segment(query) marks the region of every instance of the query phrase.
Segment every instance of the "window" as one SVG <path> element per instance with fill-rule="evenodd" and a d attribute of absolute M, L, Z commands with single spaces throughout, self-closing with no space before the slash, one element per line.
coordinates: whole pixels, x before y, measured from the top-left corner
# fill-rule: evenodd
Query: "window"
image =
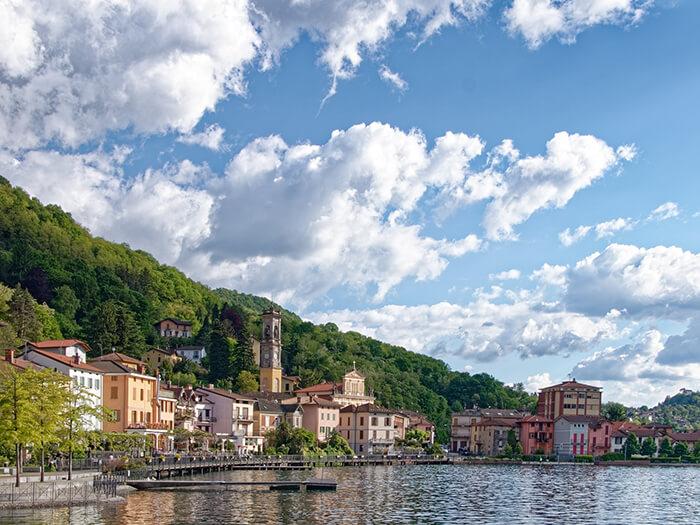
<path fill-rule="evenodd" d="M 132 390 L 132 396 L 133 400 L 136 400 L 137 398 L 137 389 L 134 387 Z"/>
<path fill-rule="evenodd" d="M 120 410 L 114 410 L 114 422 L 119 422 L 121 418 Z"/>
<path fill-rule="evenodd" d="M 142 389 L 140 389 L 140 400 L 143 401 L 144 399 L 144 390 Z"/>
<path fill-rule="evenodd" d="M 148 412 L 146 414 L 146 422 L 150 423 L 151 419 L 151 414 L 152 413 Z"/>
<path fill-rule="evenodd" d="M 321 420 L 324 420 L 325 418 L 325 413 L 323 412 L 321 412 Z"/>
<path fill-rule="evenodd" d="M 85 379 L 82 375 L 80 378 L 80 383 L 81 387 L 84 387 L 85 385 Z"/>
<path fill-rule="evenodd" d="M 144 415 L 143 411 L 141 411 L 139 412 L 140 422 L 143 422 L 144 420 Z"/>
<path fill-rule="evenodd" d="M 390 419 L 391 418 L 387 417 L 385 419 L 385 426 L 390 426 Z"/>
<path fill-rule="evenodd" d="M 360 417 L 360 426 L 363 426 L 364 424 L 364 417 Z"/>
<path fill-rule="evenodd" d="M 99 390 L 100 388 L 100 379 L 95 379 L 95 389 Z"/>
<path fill-rule="evenodd" d="M 134 424 L 137 420 L 137 413 L 134 409 L 134 411 L 132 411 L 132 421 Z"/>
<path fill-rule="evenodd" d="M 365 431 L 361 430 L 359 432 L 359 438 L 360 440 L 364 439 L 364 432 Z"/>
<path fill-rule="evenodd" d="M 110 399 L 117 399 L 118 397 L 118 387 L 114 386 L 110 388 Z"/>
<path fill-rule="evenodd" d="M 378 424 L 377 422 L 378 418 L 376 417 L 372 417 L 371 420 L 371 426 L 377 426 Z"/>
<path fill-rule="evenodd" d="M 111 380 L 112 382 L 116 382 L 118 378 L 115 376 L 111 376 Z"/>

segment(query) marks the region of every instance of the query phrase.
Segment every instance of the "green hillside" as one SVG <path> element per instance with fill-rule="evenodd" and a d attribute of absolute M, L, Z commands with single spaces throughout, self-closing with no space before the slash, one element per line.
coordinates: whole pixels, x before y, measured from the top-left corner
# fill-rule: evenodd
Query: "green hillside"
<path fill-rule="evenodd" d="M 677 430 L 681 431 L 688 430 L 688 431 L 700 429 L 700 391 L 695 391 L 684 389 L 675 395 L 667 397 L 663 402 L 652 408 L 642 407 L 637 409 L 633 409 L 633 417 L 646 421 L 650 419 L 654 422 L 673 426 Z"/>
<path fill-rule="evenodd" d="M 75 337 L 85 339 L 96 353 L 114 348 L 136 356 L 141 355 L 149 345 L 167 345 L 187 341 L 162 341 L 154 332 L 152 324 L 162 317 L 171 316 L 192 320 L 198 341 L 210 344 L 213 352 L 209 379 L 230 380 L 233 385 L 241 370 L 255 371 L 249 360 L 249 334 L 258 334 L 258 314 L 272 304 L 266 299 L 230 290 L 213 290 L 188 278 L 177 269 L 161 264 L 148 253 L 94 237 L 57 206 L 45 206 L 0 177 L 0 282 L 14 289 L 18 299 L 11 306 L 13 293 L 4 287 L 0 292 L 0 319 L 8 324 L 15 342 L 42 337 Z M 284 366 L 288 373 L 300 375 L 305 386 L 323 380 L 337 380 L 356 362 L 380 402 L 387 406 L 423 411 L 436 422 L 441 440 L 447 437 L 450 409 L 473 405 L 509 408 L 532 406 L 534 398 L 520 389 L 507 387 L 489 375 L 454 372 L 442 361 L 381 342 L 354 332 L 342 333 L 331 323 L 318 327 L 283 309 Z M 19 289 L 26 289 L 35 300 L 30 310 L 38 312 L 39 324 L 24 326 L 19 308 Z"/>

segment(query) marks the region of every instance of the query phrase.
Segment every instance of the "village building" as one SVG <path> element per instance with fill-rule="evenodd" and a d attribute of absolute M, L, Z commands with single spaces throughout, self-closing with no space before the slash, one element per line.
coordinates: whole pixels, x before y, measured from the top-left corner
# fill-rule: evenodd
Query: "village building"
<path fill-rule="evenodd" d="M 589 432 L 589 427 L 600 423 L 601 418 L 596 416 L 574 415 L 565 415 L 556 419 L 554 425 L 554 453 L 560 458 L 568 459 L 578 455 L 586 455 L 590 454 L 591 440 L 592 436 Z"/>
<path fill-rule="evenodd" d="M 36 364 L 19 357 L 15 356 L 15 349 L 4 349 L 4 359 L 0 361 L 0 366 L 6 366 L 11 367 L 19 371 L 25 370 L 29 368 L 36 370 L 43 368 Z"/>
<path fill-rule="evenodd" d="M 51 369 L 70 378 L 73 382 L 84 394 L 83 398 L 86 404 L 92 408 L 99 410 L 103 403 L 103 372 L 98 368 L 85 362 L 86 353 L 81 346 L 51 347 L 51 350 L 40 350 L 42 343 L 32 343 L 27 345 L 24 355 L 25 360 L 32 362 L 41 367 Z M 103 426 L 102 419 L 96 415 L 86 416 L 84 423 L 87 430 L 101 430 Z"/>
<path fill-rule="evenodd" d="M 202 360 L 207 354 L 205 346 L 201 345 L 188 345 L 186 346 L 182 346 L 174 349 L 175 354 L 179 357 L 189 360 L 201 365 Z"/>
<path fill-rule="evenodd" d="M 427 433 L 428 437 L 427 443 L 433 444 L 435 439 L 435 426 L 426 416 L 417 412 L 402 410 L 401 413 L 409 418 L 409 422 L 408 429 L 416 429 L 421 431 Z"/>
<path fill-rule="evenodd" d="M 147 366 L 148 370 L 154 371 L 161 369 L 166 362 L 170 362 L 173 366 L 182 359 L 174 352 L 176 351 L 157 348 L 151 348 L 144 354 L 143 359 Z"/>
<path fill-rule="evenodd" d="M 270 392 L 277 393 L 282 392 L 283 386 L 281 358 L 282 358 L 281 333 L 281 312 L 272 308 L 262 313 L 262 338 L 260 342 L 260 360 L 259 384 L 261 392 Z"/>
<path fill-rule="evenodd" d="M 126 432 L 144 435 L 153 440 L 153 446 L 158 450 L 168 450 L 167 426 L 159 420 L 159 400 L 160 380 L 145 373 L 146 366 L 143 362 L 120 353 L 112 353 L 88 362 L 103 373 L 103 405 L 112 412 L 112 417 L 104 421 L 103 430 L 107 432 Z"/>
<path fill-rule="evenodd" d="M 517 422 L 519 430 L 519 438 L 523 454 L 528 455 L 542 454 L 543 455 L 551 455 L 553 452 L 554 421 L 537 415 L 530 415 L 523 418 Z"/>
<path fill-rule="evenodd" d="M 262 451 L 263 437 L 254 435 L 254 413 L 255 399 L 210 385 L 206 387 L 200 387 L 195 390 L 206 396 L 208 400 L 213 406 L 212 411 L 207 420 L 210 424 L 209 432 L 215 435 L 220 441 L 223 449 L 227 443 L 232 443 L 237 453 L 243 455 Z"/>
<path fill-rule="evenodd" d="M 562 416 L 583 416 L 596 417 L 600 416 L 602 392 L 600 387 L 583 384 L 573 379 L 542 389 L 538 395 L 537 415 L 546 418 L 554 420 Z"/>
<path fill-rule="evenodd" d="M 344 437 L 356 454 L 364 455 L 383 454 L 393 453 L 395 440 L 394 417 L 394 411 L 371 403 L 360 405 L 349 404 L 340 410 L 340 421 L 337 428 L 340 435 Z"/>
<path fill-rule="evenodd" d="M 153 324 L 156 331 L 160 336 L 165 337 L 187 338 L 192 336 L 192 323 L 189 321 L 168 317 Z"/>
<path fill-rule="evenodd" d="M 302 426 L 306 429 L 314 433 L 320 442 L 327 440 L 336 429 L 339 423 L 340 415 L 340 405 L 328 399 L 317 396 L 311 396 L 307 401 L 300 403 L 303 409 Z"/>
<path fill-rule="evenodd" d="M 283 413 L 283 421 L 285 422 L 294 428 L 303 428 L 303 423 L 304 409 L 302 405 L 297 403 L 286 403 L 282 402 L 281 406 Z"/>
<path fill-rule="evenodd" d="M 451 419 L 451 429 L 450 450 L 453 452 L 469 452 L 471 449 L 471 436 L 472 426 L 481 419 L 481 413 L 479 408 L 475 408 L 453 413 Z"/>
<path fill-rule="evenodd" d="M 255 402 L 254 409 L 254 424 L 253 431 L 254 435 L 265 436 L 267 432 L 277 429 L 284 418 L 284 412 L 282 407 L 279 402 L 262 398 L 258 398 Z"/>
<path fill-rule="evenodd" d="M 317 396 L 327 398 L 343 407 L 350 405 L 358 406 L 366 404 L 374 404 L 375 398 L 373 395 L 365 393 L 365 377 L 354 368 L 344 375 L 342 381 L 338 382 L 326 382 L 308 387 L 295 390 L 294 393 L 298 399 L 302 400 L 310 396 Z"/>
<path fill-rule="evenodd" d="M 503 418 L 483 417 L 472 425 L 471 434 L 471 447 L 470 452 L 475 455 L 482 456 L 494 456 L 502 454 L 507 443 L 507 439 L 509 431 L 513 431 L 517 433 L 518 428 L 517 423 L 520 418 Z"/>
<path fill-rule="evenodd" d="M 24 346 L 25 353 L 30 349 L 34 349 L 53 353 L 69 357 L 79 356 L 81 362 L 85 363 L 87 360 L 87 356 L 91 349 L 88 344 L 77 339 L 63 339 L 59 340 L 48 340 L 37 342 L 27 342 Z"/>
<path fill-rule="evenodd" d="M 395 440 L 405 440 L 406 432 L 409 428 L 410 422 L 410 417 L 397 411 L 394 415 L 394 420 Z"/>

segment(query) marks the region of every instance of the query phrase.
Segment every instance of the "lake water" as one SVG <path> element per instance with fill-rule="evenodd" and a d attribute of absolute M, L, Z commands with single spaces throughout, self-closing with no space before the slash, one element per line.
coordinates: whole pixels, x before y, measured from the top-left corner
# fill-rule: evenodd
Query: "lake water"
<path fill-rule="evenodd" d="M 272 492 L 261 489 L 195 492 L 185 491 L 133 492 L 121 503 L 68 508 L 26 510 L 0 514 L 0 523 L 34 524 L 39 523 L 89 525 L 95 524 L 124 525 L 149 524 L 217 524 L 251 523 L 262 524 L 294 523 L 315 524 L 353 523 L 467 523 L 540 524 L 544 523 L 581 524 L 700 524 L 700 468 L 674 468 L 598 467 L 585 465 L 495 466 L 420 466 L 343 468 L 290 472 L 260 471 L 240 471 L 221 473 L 198 478 L 244 480 L 306 479 L 312 477 L 327 477 L 338 481 L 338 492 Z"/>

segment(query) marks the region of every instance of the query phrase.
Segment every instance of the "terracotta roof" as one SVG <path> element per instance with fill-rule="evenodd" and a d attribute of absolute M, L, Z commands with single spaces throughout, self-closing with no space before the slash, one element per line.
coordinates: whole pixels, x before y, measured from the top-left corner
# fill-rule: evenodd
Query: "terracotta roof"
<path fill-rule="evenodd" d="M 110 353 L 91 359 L 90 362 L 96 362 L 107 361 L 120 362 L 132 364 L 145 365 L 143 361 L 137 359 L 121 353 L 117 352 L 110 352 Z"/>
<path fill-rule="evenodd" d="M 295 390 L 295 393 L 316 393 L 333 391 L 334 388 L 339 391 L 342 390 L 342 386 L 338 383 L 332 382 L 324 382 L 322 383 L 303 388 Z"/>
<path fill-rule="evenodd" d="M 158 394 L 158 397 L 168 398 L 171 399 L 175 399 L 175 392 L 167 388 L 163 387 L 161 387 Z"/>
<path fill-rule="evenodd" d="M 395 412 L 394 410 L 386 408 L 370 403 L 366 403 L 358 406 L 354 405 L 349 405 L 341 409 L 340 412 L 347 413 L 347 412 L 370 413 L 376 413 L 391 414 Z"/>
<path fill-rule="evenodd" d="M 312 396 L 308 402 L 300 403 L 303 405 L 309 404 L 313 404 L 324 407 L 329 408 L 341 408 L 341 405 L 332 401 L 329 399 L 319 396 Z"/>
<path fill-rule="evenodd" d="M 700 431 L 694 431 L 692 432 L 668 432 L 669 437 L 675 441 L 696 442 L 700 441 Z"/>
<path fill-rule="evenodd" d="M 104 373 L 123 374 L 135 374 L 144 375 L 146 374 L 141 374 L 137 371 L 117 361 L 112 361 L 106 360 L 104 361 L 90 361 L 91 365 L 97 368 Z"/>
<path fill-rule="evenodd" d="M 202 390 L 223 396 L 234 400 L 255 401 L 255 399 L 251 397 L 237 393 L 235 393 L 225 389 L 214 387 L 198 387 L 197 390 Z"/>
<path fill-rule="evenodd" d="M 574 380 L 567 381 L 554 385 L 547 387 L 541 389 L 542 392 L 555 389 L 570 388 L 587 388 L 592 389 L 601 390 L 601 387 L 580 383 L 573 379 Z"/>
<path fill-rule="evenodd" d="M 522 423 L 553 423 L 552 419 L 537 415 L 531 415 L 523 417 L 520 421 Z"/>
<path fill-rule="evenodd" d="M 526 415 L 522 412 L 517 410 L 507 409 L 488 408 L 486 409 L 481 409 L 480 413 L 483 417 L 492 418 L 510 418 L 519 419 Z"/>
<path fill-rule="evenodd" d="M 34 348 L 28 351 L 29 352 L 35 353 L 70 367 L 77 369 L 95 373 L 103 373 L 100 369 L 87 363 L 76 363 L 73 358 L 52 352 L 50 352 Z"/>
<path fill-rule="evenodd" d="M 0 357 L 0 366 L 6 365 L 13 366 L 21 370 L 24 370 L 30 368 L 37 370 L 40 370 L 42 367 L 36 364 L 21 358 L 17 357 L 13 358 L 12 362 L 8 361 L 5 356 L 9 349 L 5 349 Z"/>
<path fill-rule="evenodd" d="M 271 401 L 267 399 L 256 399 L 256 410 L 260 412 L 273 413 L 282 413 L 283 411 L 282 406 L 278 403 L 274 401 Z"/>
<path fill-rule="evenodd" d="M 556 421 L 561 420 L 565 420 L 574 423 L 583 423 L 596 424 L 600 422 L 603 418 L 599 416 L 574 415 L 562 415 L 557 418 Z"/>
<path fill-rule="evenodd" d="M 64 348 L 77 345 L 85 347 L 89 352 L 90 346 L 86 343 L 76 339 L 62 339 L 60 340 L 49 340 L 27 343 L 32 347 L 40 349 L 57 348 Z"/>
<path fill-rule="evenodd" d="M 162 349 L 157 347 L 153 347 L 148 350 L 147 353 L 150 352 L 155 352 L 162 353 L 168 356 L 172 356 L 176 352 L 174 350 L 168 349 Z"/>

